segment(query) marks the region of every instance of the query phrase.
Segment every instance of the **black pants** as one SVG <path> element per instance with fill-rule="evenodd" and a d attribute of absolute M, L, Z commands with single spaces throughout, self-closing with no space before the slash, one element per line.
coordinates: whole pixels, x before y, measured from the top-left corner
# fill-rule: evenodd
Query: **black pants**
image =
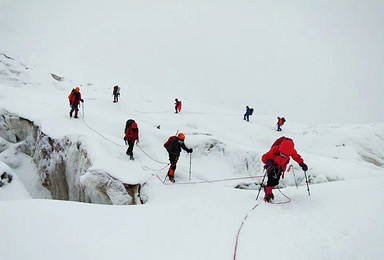
<path fill-rule="evenodd" d="M 283 169 L 280 167 L 275 167 L 268 169 L 267 176 L 268 174 L 267 186 L 275 186 L 279 184 L 279 182 Z"/>
<path fill-rule="evenodd" d="M 126 154 L 131 155 L 129 156 L 133 156 L 133 151 L 135 140 L 128 140 L 128 148 L 126 152 Z"/>
<path fill-rule="evenodd" d="M 75 116 L 77 116 L 79 110 L 78 105 L 79 104 L 72 104 L 71 107 L 70 115 L 72 116 L 73 111 L 75 111 Z"/>
<path fill-rule="evenodd" d="M 168 174 L 169 175 L 173 176 L 176 169 L 177 162 L 179 157 L 179 155 L 173 155 L 169 154 L 169 160 L 171 165 L 169 169 Z"/>

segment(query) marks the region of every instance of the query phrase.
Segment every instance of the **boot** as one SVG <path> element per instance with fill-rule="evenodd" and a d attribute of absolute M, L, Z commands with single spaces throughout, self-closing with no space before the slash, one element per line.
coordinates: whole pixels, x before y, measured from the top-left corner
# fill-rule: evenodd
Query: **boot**
<path fill-rule="evenodd" d="M 170 181 L 170 182 L 174 183 L 175 181 L 175 180 L 173 175 L 169 175 L 168 173 L 168 177 Z"/>
<path fill-rule="evenodd" d="M 272 194 L 265 196 L 264 199 L 265 202 L 269 203 L 273 202 L 274 196 L 275 195 Z"/>
<path fill-rule="evenodd" d="M 274 197 L 273 193 L 272 192 L 272 191 L 274 187 L 275 186 L 267 186 L 265 189 L 265 194 L 264 201 L 269 203 L 273 201 Z"/>

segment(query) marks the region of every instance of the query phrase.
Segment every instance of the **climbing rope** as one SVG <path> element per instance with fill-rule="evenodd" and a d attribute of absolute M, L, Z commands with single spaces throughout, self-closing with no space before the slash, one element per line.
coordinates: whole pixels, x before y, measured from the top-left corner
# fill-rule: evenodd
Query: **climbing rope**
<path fill-rule="evenodd" d="M 159 169 L 154 169 L 147 166 L 142 166 L 142 169 L 146 171 L 160 172 L 161 171 L 168 167 L 169 164 L 170 166 L 170 163 L 167 164 L 167 165 Z"/>
<path fill-rule="evenodd" d="M 286 198 L 288 199 L 288 201 L 280 202 L 272 203 L 275 204 L 286 204 L 290 202 L 291 202 L 291 198 L 290 198 L 283 193 L 278 186 L 277 188 L 282 195 Z"/>
<path fill-rule="evenodd" d="M 137 144 L 137 148 L 138 146 L 140 150 L 152 160 L 158 163 L 163 164 L 169 165 L 171 163 L 162 162 L 155 159 L 154 159 L 143 150 L 139 145 L 140 144 Z"/>
<path fill-rule="evenodd" d="M 98 131 L 94 129 L 90 126 L 88 124 L 85 120 L 84 117 L 80 111 L 79 112 L 81 116 L 80 117 L 87 128 L 101 136 L 101 137 L 109 142 L 110 142 L 115 145 L 121 147 L 126 147 L 126 145 L 122 145 L 115 142 L 111 140 L 106 137 L 101 133 Z M 158 163 L 162 164 L 166 164 L 167 166 L 161 169 L 161 170 L 167 167 L 170 163 L 167 163 L 159 161 L 154 159 L 149 155 L 136 143 L 137 147 L 148 157 L 152 160 Z"/>
<path fill-rule="evenodd" d="M 241 224 L 237 233 L 234 252 L 234 258 L 232 259 L 236 260 L 237 252 L 238 242 L 240 233 L 245 222 L 250 212 L 254 210 L 260 204 L 256 204 L 252 209 L 248 211 L 248 212 L 245 216 Z M 288 196 L 286 196 L 277 186 L 277 188 L 282 195 L 286 198 L 288 199 L 288 201 L 273 203 L 271 204 L 286 204 L 292 201 L 291 200 Z"/>
<path fill-rule="evenodd" d="M 81 115 L 80 117 L 85 125 L 92 131 L 96 133 L 101 136 L 101 137 L 109 142 L 110 142 L 116 145 L 117 146 L 121 147 L 125 147 L 125 145 L 118 144 L 115 142 L 107 138 L 102 134 L 88 125 L 83 116 L 82 113 L 81 114 L 79 110 L 80 115 Z"/>
<path fill-rule="evenodd" d="M 236 260 L 237 250 L 238 242 L 240 233 L 245 222 L 250 212 L 254 210 L 259 204 L 256 204 L 252 209 L 248 211 L 248 212 L 245 216 L 241 224 L 237 233 L 235 246 L 234 253 L 234 258 L 232 259 Z"/>
<path fill-rule="evenodd" d="M 202 181 L 186 182 L 168 183 L 164 183 L 166 182 L 162 181 L 160 177 L 156 174 L 156 175 L 161 182 L 165 185 L 184 185 L 199 184 L 212 183 L 221 182 L 237 180 L 245 179 L 249 179 L 260 178 L 264 176 L 258 176 L 246 177 L 232 178 L 222 179 L 212 180 Z"/>

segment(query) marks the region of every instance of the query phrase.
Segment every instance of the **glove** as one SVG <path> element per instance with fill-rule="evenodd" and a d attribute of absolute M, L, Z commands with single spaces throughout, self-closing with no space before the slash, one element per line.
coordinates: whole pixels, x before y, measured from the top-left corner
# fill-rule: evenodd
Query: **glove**
<path fill-rule="evenodd" d="M 303 162 L 299 164 L 303 171 L 307 171 L 308 170 L 308 166 Z"/>
<path fill-rule="evenodd" d="M 264 166 L 264 169 L 267 169 L 271 167 L 274 163 L 274 161 L 272 160 L 267 160 Z"/>
<path fill-rule="evenodd" d="M 191 153 L 193 152 L 193 149 L 191 148 L 186 152 Z"/>
<path fill-rule="evenodd" d="M 82 99 L 79 101 L 84 102 L 84 100 Z"/>

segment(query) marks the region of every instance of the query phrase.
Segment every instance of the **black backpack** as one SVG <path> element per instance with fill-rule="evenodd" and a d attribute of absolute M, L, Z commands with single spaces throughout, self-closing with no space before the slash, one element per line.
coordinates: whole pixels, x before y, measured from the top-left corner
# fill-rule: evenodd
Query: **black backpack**
<path fill-rule="evenodd" d="M 286 121 L 284 117 L 282 117 L 282 119 L 283 125 L 285 122 Z"/>
<path fill-rule="evenodd" d="M 136 120 L 130 119 L 126 121 L 126 127 L 125 125 L 124 135 L 126 133 L 127 129 L 129 129 L 131 126 L 135 121 Z"/>
<path fill-rule="evenodd" d="M 163 147 L 167 149 L 168 145 L 170 142 L 171 141 L 175 138 L 176 138 L 176 136 L 173 136 L 169 137 L 169 138 L 166 143 L 165 142 L 163 146 L 165 146 Z"/>
<path fill-rule="evenodd" d="M 250 108 L 250 115 L 252 115 L 254 111 L 254 109 L 252 108 Z"/>

